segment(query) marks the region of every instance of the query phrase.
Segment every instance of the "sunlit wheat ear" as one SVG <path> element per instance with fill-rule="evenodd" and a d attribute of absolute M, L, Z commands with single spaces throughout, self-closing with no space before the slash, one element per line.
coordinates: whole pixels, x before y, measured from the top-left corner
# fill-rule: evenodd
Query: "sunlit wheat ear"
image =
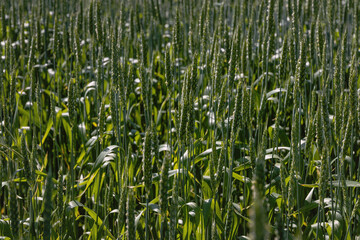
<path fill-rule="evenodd" d="M 127 201 L 127 239 L 136 239 L 135 217 L 135 206 L 134 189 L 130 188 L 128 192 Z"/>
<path fill-rule="evenodd" d="M 142 62 L 144 66 L 147 66 L 147 57 L 148 51 L 145 33 L 142 31 L 140 35 L 140 49 L 142 58 Z"/>
<path fill-rule="evenodd" d="M 324 41 L 323 31 L 324 33 L 324 31 L 322 23 L 320 19 L 320 11 L 317 17 L 316 28 L 316 43 L 318 56 L 321 61 L 323 61 L 326 59 L 321 59 L 322 55 L 323 55 L 322 53 Z"/>
<path fill-rule="evenodd" d="M 310 40 L 309 38 L 310 44 L 310 57 L 314 63 L 314 59 L 316 55 L 316 22 L 314 21 L 311 22 L 310 31 Z"/>
<path fill-rule="evenodd" d="M 178 8 L 176 12 L 175 25 L 173 27 L 173 44 L 175 51 L 176 56 L 179 52 L 181 52 L 181 31 L 180 14 Z"/>
<path fill-rule="evenodd" d="M 35 45 L 34 47 L 35 43 L 35 37 L 33 36 L 31 40 L 31 46 L 30 44 L 29 54 L 28 58 L 29 58 L 27 65 L 27 69 L 30 73 L 31 72 L 33 68 L 32 67 L 34 63 Z"/>

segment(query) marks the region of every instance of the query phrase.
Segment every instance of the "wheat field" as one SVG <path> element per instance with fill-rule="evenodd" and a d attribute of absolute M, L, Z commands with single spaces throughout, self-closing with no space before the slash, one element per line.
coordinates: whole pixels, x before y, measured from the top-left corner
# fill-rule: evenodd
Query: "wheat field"
<path fill-rule="evenodd" d="M 0 183 L 0 239 L 126 239 L 195 240 L 216 239 L 297 239 L 345 240 L 360 239 L 360 97 L 359 93 L 360 19 L 360 0 L 132 0 L 1 0 L 0 5 Z"/>

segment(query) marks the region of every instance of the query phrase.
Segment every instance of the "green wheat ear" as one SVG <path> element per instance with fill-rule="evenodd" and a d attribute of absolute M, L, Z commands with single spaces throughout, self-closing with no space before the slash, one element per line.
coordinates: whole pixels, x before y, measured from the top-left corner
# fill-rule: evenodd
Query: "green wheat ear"
<path fill-rule="evenodd" d="M 358 90 L 357 84 L 358 80 L 357 73 L 358 72 L 357 67 L 358 65 L 356 57 L 356 53 L 354 53 L 350 64 L 351 66 L 350 70 L 349 83 L 349 90 L 350 112 L 353 117 L 354 120 L 356 120 L 358 116 L 357 115 L 357 110 Z M 356 124 L 357 122 L 358 121 L 353 122 Z"/>
<path fill-rule="evenodd" d="M 105 123 L 106 119 L 105 118 L 105 104 L 104 99 L 101 103 L 99 117 L 98 116 L 99 127 L 99 131 L 100 141 L 103 145 L 104 141 L 104 137 Z"/>
<path fill-rule="evenodd" d="M 189 90 L 190 86 L 189 85 L 189 80 L 187 76 L 184 85 L 183 83 L 182 95 L 181 110 L 179 128 L 179 134 L 180 140 L 182 144 L 186 143 L 186 134 L 188 118 L 189 108 L 189 99 L 188 94 L 189 96 Z"/>
<path fill-rule="evenodd" d="M 162 227 L 161 233 L 160 233 L 162 238 L 164 238 L 168 230 L 167 223 L 168 200 L 169 175 L 170 165 L 171 156 L 169 152 L 166 152 L 164 158 L 163 157 L 163 162 L 161 170 L 160 181 L 160 189 L 159 200 L 161 213 Z"/>
<path fill-rule="evenodd" d="M 51 237 L 51 223 L 52 203 L 52 199 L 51 201 L 52 193 L 52 189 L 53 187 L 51 170 L 49 171 L 48 171 L 45 185 L 44 200 L 44 209 L 43 213 L 44 223 L 44 236 L 43 234 L 44 239 L 50 239 Z"/>
<path fill-rule="evenodd" d="M 127 211 L 126 212 L 127 207 L 128 189 L 128 187 L 126 178 L 125 176 L 125 180 L 124 180 L 122 185 L 120 188 L 120 192 L 119 207 L 118 205 L 119 210 L 118 219 L 118 223 L 119 231 L 121 231 L 122 226 L 126 225 L 125 224 L 126 219 L 126 215 Z M 127 172 L 125 171 L 124 171 L 125 173 Z M 127 176 L 127 174 L 124 175 Z"/>
<path fill-rule="evenodd" d="M 195 98 L 193 90 L 190 90 L 188 97 L 187 103 L 188 103 L 187 115 L 186 132 L 186 144 L 189 146 L 194 136 L 195 128 L 195 118 L 194 103 L 193 99 Z"/>
<path fill-rule="evenodd" d="M 96 35 L 98 43 L 103 44 L 104 39 L 103 37 L 103 33 L 101 17 L 101 9 L 100 2 L 101 1 L 97 0 L 96 5 Z"/>
<path fill-rule="evenodd" d="M 145 191 L 148 197 L 150 194 L 151 185 L 152 169 L 151 148 L 151 139 L 152 137 L 151 130 L 152 129 L 148 128 L 145 133 L 144 145 L 143 149 L 143 171 L 144 177 Z"/>
<path fill-rule="evenodd" d="M 237 88 L 237 93 L 235 99 L 235 108 L 233 114 L 233 121 L 231 131 L 231 145 L 235 141 L 237 136 L 238 130 L 241 126 L 241 114 L 242 108 L 241 110 L 242 100 L 242 81 L 239 81 Z M 231 147 L 232 149 L 232 146 Z"/>
<path fill-rule="evenodd" d="M 216 144 L 216 140 L 214 135 L 214 138 L 212 140 L 212 153 L 209 160 L 209 167 L 210 173 L 211 187 L 214 194 L 216 187 L 215 171 L 215 167 L 217 164 L 217 160 Z"/>
<path fill-rule="evenodd" d="M 69 83 L 68 92 L 68 106 L 69 112 L 70 124 L 73 128 L 76 124 L 77 114 L 76 93 L 76 86 L 75 79 L 70 79 Z"/>
<path fill-rule="evenodd" d="M 225 224 L 225 229 L 224 234 L 225 238 L 229 238 L 231 239 L 232 232 L 233 218 L 232 213 L 233 215 L 233 203 L 232 196 L 231 194 L 227 203 L 226 213 Z"/>
<path fill-rule="evenodd" d="M 31 170 L 32 168 L 30 164 L 28 152 L 25 136 L 25 135 L 23 132 L 21 135 L 21 151 L 23 158 L 23 164 L 24 168 L 25 176 L 30 183 L 29 183 L 30 185 L 33 178 L 32 179 L 32 174 Z"/>
<path fill-rule="evenodd" d="M 160 169 L 161 167 L 159 162 L 160 158 L 159 147 L 159 138 L 156 127 L 154 123 L 152 123 L 151 126 L 151 146 L 152 156 L 154 160 L 153 162 L 154 166 L 156 166 Z"/>
<path fill-rule="evenodd" d="M 325 207 L 324 203 L 324 199 L 326 196 L 327 185 L 328 179 L 328 156 L 327 141 L 325 141 L 325 142 L 321 158 L 320 174 L 319 185 L 319 189 L 320 205 L 321 207 Z"/>
<path fill-rule="evenodd" d="M 135 218 L 135 204 L 134 193 L 134 189 L 130 188 L 128 192 L 127 203 L 127 236 L 129 240 L 132 239 L 136 239 Z"/>
<path fill-rule="evenodd" d="M 119 137 L 119 118 L 118 105 L 119 107 L 118 100 L 118 94 L 117 89 L 113 86 L 112 85 L 110 92 L 110 109 L 111 117 L 113 125 L 113 129 L 115 134 L 115 138 L 118 139 Z"/>
<path fill-rule="evenodd" d="M 10 204 L 9 203 L 10 211 L 10 223 L 12 234 L 14 238 L 15 239 L 19 239 L 20 234 L 19 229 L 19 222 L 18 215 L 19 211 L 18 208 L 18 204 L 16 190 L 15 183 L 13 182 L 11 182 L 10 189 L 10 200 L 9 198 Z"/>
<path fill-rule="evenodd" d="M 165 55 L 165 80 L 168 92 L 169 92 L 169 95 L 172 91 L 173 83 L 173 64 L 171 60 L 170 54 L 170 50 L 171 46 L 169 45 L 166 46 Z"/>
<path fill-rule="evenodd" d="M 226 103 L 227 91 L 228 90 L 227 85 L 227 80 L 225 79 L 222 84 L 220 95 L 218 102 L 218 104 L 216 116 L 219 116 L 217 117 L 221 118 L 224 112 L 224 108 Z"/>

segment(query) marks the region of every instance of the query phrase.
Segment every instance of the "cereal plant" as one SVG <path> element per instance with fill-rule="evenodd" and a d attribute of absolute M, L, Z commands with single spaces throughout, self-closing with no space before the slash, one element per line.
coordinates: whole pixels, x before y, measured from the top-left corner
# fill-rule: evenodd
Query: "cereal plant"
<path fill-rule="evenodd" d="M 360 67 L 360 0 L 253 0 L 201 0 L 1 0 L 0 5 L 0 239 L 157 239 L 161 240 L 250 239 L 360 239 L 360 97 L 359 93 Z"/>

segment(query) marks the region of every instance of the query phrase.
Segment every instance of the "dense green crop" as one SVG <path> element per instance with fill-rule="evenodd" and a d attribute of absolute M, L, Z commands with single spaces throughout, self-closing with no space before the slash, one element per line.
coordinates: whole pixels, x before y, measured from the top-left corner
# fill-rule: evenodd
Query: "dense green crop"
<path fill-rule="evenodd" d="M 0 15 L 0 183 L 0 235 L 2 239 L 198 239 L 360 239 L 360 97 L 358 92 L 360 43 L 360 0 L 308 0 L 223 0 L 218 2 L 211 0 L 103 0 L 2 0 Z"/>

